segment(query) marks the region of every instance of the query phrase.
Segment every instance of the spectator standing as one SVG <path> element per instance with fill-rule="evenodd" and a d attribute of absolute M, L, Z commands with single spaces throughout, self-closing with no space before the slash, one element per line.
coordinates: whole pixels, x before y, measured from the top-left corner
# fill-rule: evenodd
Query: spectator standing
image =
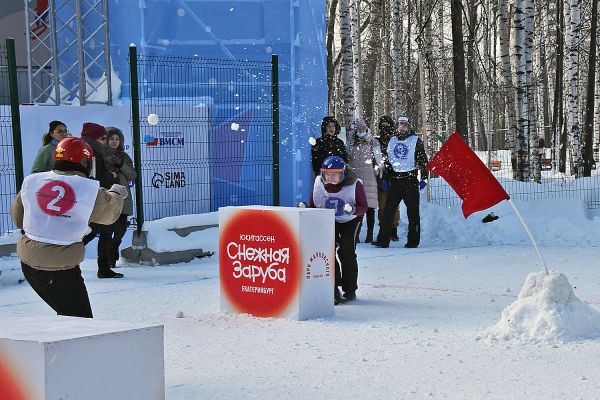
<path fill-rule="evenodd" d="M 128 195 L 124 202 L 122 213 L 115 223 L 111 225 L 112 235 L 110 243 L 109 260 L 109 268 L 114 268 L 119 258 L 119 248 L 123 238 L 129 225 L 128 217 L 133 214 L 133 202 L 129 185 L 131 181 L 135 180 L 137 176 L 131 159 L 124 149 L 125 139 L 121 130 L 115 127 L 106 127 L 108 140 L 107 141 L 106 156 L 107 170 L 117 173 L 117 183 L 123 186 L 127 189 Z"/>
<path fill-rule="evenodd" d="M 378 125 L 378 140 L 379 140 L 384 161 L 387 160 L 387 147 L 390 139 L 395 133 L 395 125 L 394 120 L 389 116 L 385 115 L 380 118 Z M 383 211 L 384 211 L 387 198 L 389 186 L 389 180 L 384 167 L 384 171 L 377 176 L 378 188 L 378 223 L 380 227 L 383 225 Z M 400 217 L 399 209 L 396 209 L 392 218 L 392 230 L 390 234 L 390 240 L 395 241 L 399 241 L 397 230 L 399 225 Z"/>
<path fill-rule="evenodd" d="M 101 224 L 111 224 L 119 217 L 123 204 L 123 199 L 127 194 L 125 188 L 115 184 L 108 191 L 99 187 L 98 182 L 88 178 L 93 162 L 93 150 L 80 138 L 65 138 L 56 146 L 54 170 L 28 175 L 25 180 L 11 207 L 11 215 L 15 225 L 24 232 L 17 244 L 17 252 L 21 260 L 22 271 L 26 279 L 37 294 L 60 315 L 93 318 L 88 294 L 79 265 L 84 260 L 85 250 L 82 240 L 90 222 Z"/>
<path fill-rule="evenodd" d="M 356 298 L 358 271 L 355 240 L 358 224 L 368 207 L 365 191 L 361 182 L 354 174 L 341 157 L 337 156 L 329 156 L 323 161 L 320 175 L 316 177 L 310 200 L 310 206 L 314 208 L 327 208 L 335 210 L 335 240 L 337 247 L 337 257 L 335 261 L 335 278 L 334 301 L 337 306 L 341 299 L 339 287 L 342 287 L 345 299 L 350 301 Z"/>
<path fill-rule="evenodd" d="M 106 154 L 107 132 L 103 126 L 90 122 L 86 122 L 83 126 L 81 137 L 90 145 L 94 152 L 96 168 L 94 178 L 99 181 L 101 187 L 108 188 L 117 182 L 117 173 L 109 171 L 106 165 Z M 112 237 L 112 230 L 110 226 L 93 223 L 90 226 L 92 230 L 89 234 L 84 237 L 83 243 L 86 244 L 93 240 L 99 234 L 97 253 L 98 272 L 97 278 L 122 278 L 123 274 L 112 271 L 110 267 L 110 252 Z"/>
<path fill-rule="evenodd" d="M 35 173 L 51 171 L 54 165 L 54 155 L 57 144 L 64 138 L 70 136 L 70 134 L 65 123 L 61 121 L 56 120 L 50 122 L 48 132 L 44 134 L 42 140 L 43 146 L 38 150 L 32 166 L 31 173 Z"/>
<path fill-rule="evenodd" d="M 369 243 L 373 241 L 373 235 L 375 215 L 375 210 L 378 206 L 378 187 L 377 178 L 382 176 L 384 164 L 379 141 L 373 136 L 364 119 L 357 119 L 355 122 L 355 129 L 349 132 L 349 162 L 357 177 L 362 181 L 366 195 L 368 206 L 366 214 L 367 224 L 367 231 L 365 242 Z M 359 243 L 359 235 L 362 225 L 363 218 L 361 218 L 357 229 L 356 242 Z"/>
<path fill-rule="evenodd" d="M 420 230 L 419 197 L 420 183 L 418 179 L 419 169 L 424 183 L 428 176 L 426 168 L 427 157 L 422 139 L 410 129 L 410 118 L 406 116 L 399 116 L 398 121 L 398 128 L 395 135 L 390 138 L 387 148 L 387 157 L 386 171 L 389 175 L 389 189 L 382 222 L 376 243 L 372 241 L 372 245 L 385 248 L 389 247 L 390 235 L 392 228 L 392 217 L 400 202 L 404 201 L 407 209 L 408 223 L 407 241 L 404 247 L 411 248 L 417 248 L 420 242 Z"/>
<path fill-rule="evenodd" d="M 312 146 L 311 150 L 312 166 L 315 176 L 319 176 L 321 167 L 324 160 L 329 156 L 337 156 L 343 159 L 346 164 L 348 161 L 348 155 L 343 141 L 337 137 L 341 130 L 341 126 L 335 118 L 331 116 L 327 116 L 323 118 L 321 126 L 321 138 L 316 139 L 316 143 Z"/>

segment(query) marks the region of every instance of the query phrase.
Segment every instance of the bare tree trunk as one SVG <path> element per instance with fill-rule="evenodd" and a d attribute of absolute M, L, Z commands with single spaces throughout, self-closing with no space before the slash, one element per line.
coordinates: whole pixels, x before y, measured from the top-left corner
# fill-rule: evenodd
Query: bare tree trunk
<path fill-rule="evenodd" d="M 349 127 L 355 117 L 355 106 L 353 80 L 352 46 L 350 25 L 349 0 L 340 0 L 340 13 L 341 27 L 340 31 L 341 37 L 342 65 L 343 103 L 344 105 L 342 126 Z"/>
<path fill-rule="evenodd" d="M 363 113 L 362 106 L 362 92 L 361 88 L 363 79 L 362 76 L 362 54 L 361 31 L 361 19 L 360 6 L 361 0 L 351 0 L 351 24 L 352 42 L 353 64 L 353 81 L 356 116 L 362 117 Z"/>
<path fill-rule="evenodd" d="M 591 176 L 592 167 L 594 163 L 593 154 L 593 140 L 594 115 L 595 87 L 596 83 L 595 78 L 596 67 L 597 33 L 597 27 L 598 21 L 597 17 L 598 11 L 598 0 L 592 0 L 591 32 L 590 39 L 589 64 L 588 73 L 587 91 L 585 112 L 584 127 L 585 132 L 584 135 L 585 139 L 584 156 L 584 165 L 583 176 Z"/>
<path fill-rule="evenodd" d="M 527 70 L 525 51 L 525 42 L 526 38 L 525 23 L 526 16 L 525 11 L 525 0 L 515 0 L 515 11 L 513 16 L 512 45 L 516 84 L 517 105 L 516 109 L 517 113 L 517 129 L 515 145 L 515 149 L 517 153 L 517 167 L 515 179 L 520 181 L 524 181 L 528 179 L 527 147 L 528 123 L 528 115 Z"/>
<path fill-rule="evenodd" d="M 512 79 L 512 75 L 510 55 L 510 38 L 509 27 L 510 17 L 508 9 L 508 3 L 504 0 L 498 0 L 500 49 L 501 71 L 502 83 L 506 105 L 507 115 L 507 132 L 506 137 L 508 141 L 511 158 L 511 162 L 513 173 L 513 180 L 518 178 L 517 172 L 518 170 L 516 141 L 517 132 L 516 111 L 516 96 Z"/>
<path fill-rule="evenodd" d="M 381 41 L 381 9 L 383 4 L 383 0 L 375 0 L 371 3 L 370 20 L 371 24 L 370 28 L 367 53 L 364 65 L 364 75 L 366 78 L 363 83 L 363 98 L 364 116 L 366 120 L 371 122 L 371 124 L 375 124 L 374 118 L 375 84 L 377 73 L 378 61 L 380 57 Z"/>
<path fill-rule="evenodd" d="M 335 25 L 335 18 L 338 0 L 327 0 L 328 4 L 328 15 L 326 31 L 327 39 L 326 37 L 327 57 L 327 72 L 328 94 L 328 114 L 334 115 L 335 85 L 334 51 Z"/>
<path fill-rule="evenodd" d="M 567 33 L 566 37 L 567 59 L 567 76 L 568 88 L 566 96 L 567 97 L 569 133 L 572 153 L 572 158 L 571 162 L 573 167 L 572 173 L 578 178 L 583 176 L 583 160 L 581 150 L 581 134 L 579 118 L 579 109 L 578 105 L 579 87 L 578 77 L 579 67 L 579 43 L 581 24 L 579 2 L 578 0 L 569 0 L 568 5 L 568 10 L 565 10 L 567 18 Z"/>
<path fill-rule="evenodd" d="M 477 134 L 475 130 L 475 103 L 474 95 L 475 75 L 475 70 L 476 66 L 475 53 L 476 28 L 477 20 L 477 5 L 474 0 L 466 0 L 468 17 L 467 24 L 467 28 L 469 36 L 469 39 L 467 43 L 466 60 L 467 71 L 466 88 L 467 114 L 467 118 L 469 129 L 470 146 L 474 149 L 479 149 L 478 144 L 475 137 Z"/>
<path fill-rule="evenodd" d="M 393 46 L 394 74 L 394 83 L 395 103 L 394 107 L 395 115 L 406 114 L 406 106 L 403 87 L 403 78 L 402 74 L 403 68 L 402 64 L 403 56 L 402 39 L 403 41 L 402 4 L 402 0 L 393 0 L 393 21 L 394 33 L 393 38 L 394 42 Z"/>
<path fill-rule="evenodd" d="M 526 68 L 527 100 L 527 118 L 528 122 L 527 133 L 527 137 L 529 140 L 529 158 L 528 171 L 535 183 L 541 183 L 541 167 L 538 150 L 539 146 L 539 142 L 538 119 L 536 105 L 536 96 L 537 88 L 535 87 L 533 65 L 533 59 L 535 36 L 534 32 L 535 24 L 535 13 L 534 0 L 525 0 L 524 5 L 525 18 L 524 22 L 525 32 L 525 45 L 524 52 Z"/>
<path fill-rule="evenodd" d="M 563 112 L 563 79 L 564 69 L 563 65 L 564 53 L 564 17 L 562 0 L 556 3 L 556 67 L 554 99 L 554 108 L 553 112 L 552 131 L 553 136 L 552 147 L 553 171 L 557 171 L 564 173 L 566 169 L 566 142 L 563 138 L 563 122 L 564 117 Z"/>
<path fill-rule="evenodd" d="M 456 129 L 467 143 L 469 135 L 467 121 L 466 97 L 465 76 L 464 48 L 463 39 L 462 16 L 462 0 L 451 0 L 452 39 L 453 41 L 453 61 L 454 73 L 453 71 L 455 105 Z"/>

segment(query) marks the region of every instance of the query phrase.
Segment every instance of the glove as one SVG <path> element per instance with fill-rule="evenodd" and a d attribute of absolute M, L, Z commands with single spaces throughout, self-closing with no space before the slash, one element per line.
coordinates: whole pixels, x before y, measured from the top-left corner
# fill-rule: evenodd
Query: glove
<path fill-rule="evenodd" d="M 345 204 L 343 208 L 343 210 L 344 214 L 349 215 L 353 215 L 356 209 L 356 208 L 349 204 Z"/>
<path fill-rule="evenodd" d="M 422 179 L 419 183 L 419 190 L 423 190 L 426 186 L 427 185 L 427 181 L 426 179 Z"/>
<path fill-rule="evenodd" d="M 301 201 L 296 204 L 297 209 L 298 208 L 306 208 L 308 207 L 306 203 L 302 201 Z"/>
<path fill-rule="evenodd" d="M 123 199 L 125 199 L 128 197 L 128 193 L 126 187 L 118 184 L 113 184 L 109 190 L 108 191 L 108 192 L 112 192 L 117 194 L 118 195 Z"/>
<path fill-rule="evenodd" d="M 387 192 L 389 188 L 389 183 L 387 180 L 383 179 L 379 181 L 379 187 L 382 193 L 383 192 Z"/>

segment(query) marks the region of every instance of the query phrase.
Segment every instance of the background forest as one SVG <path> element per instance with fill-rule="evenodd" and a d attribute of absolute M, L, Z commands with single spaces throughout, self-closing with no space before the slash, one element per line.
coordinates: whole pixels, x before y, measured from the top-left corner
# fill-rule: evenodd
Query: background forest
<path fill-rule="evenodd" d="M 379 116 L 409 114 L 416 130 L 428 132 L 424 137 L 430 157 L 452 131 L 458 131 L 473 149 L 489 153 L 488 166 L 493 169 L 494 154 L 499 150 L 508 150 L 510 173 L 515 180 L 541 182 L 543 168 L 577 178 L 591 175 L 597 161 L 600 130 L 600 75 L 596 57 L 598 49 L 597 30 L 598 0 L 534 1 L 529 0 L 327 0 L 327 36 L 329 112 L 349 128 L 355 118 L 363 117 L 375 131 Z"/>

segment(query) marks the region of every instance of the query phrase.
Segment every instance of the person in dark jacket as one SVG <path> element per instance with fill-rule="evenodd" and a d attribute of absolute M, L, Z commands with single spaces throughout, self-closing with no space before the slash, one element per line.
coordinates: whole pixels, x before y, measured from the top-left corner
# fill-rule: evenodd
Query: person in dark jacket
<path fill-rule="evenodd" d="M 323 161 L 320 175 L 316 177 L 310 199 L 310 206 L 314 208 L 330 208 L 335 210 L 335 240 L 338 248 L 335 263 L 335 278 L 334 301 L 337 306 L 341 299 L 339 288 L 340 286 L 344 293 L 343 297 L 347 300 L 354 300 L 356 296 L 358 273 L 355 238 L 358 225 L 368 208 L 368 204 L 363 184 L 354 174 L 341 157 L 337 156 L 329 156 Z"/>
<path fill-rule="evenodd" d="M 129 225 L 128 219 L 133 213 L 133 202 L 129 185 L 137 176 L 131 159 L 124 149 L 125 138 L 121 130 L 115 127 L 106 127 L 108 139 L 106 150 L 106 164 L 108 171 L 117 173 L 117 183 L 127 188 L 128 196 L 125 200 L 122 213 L 116 222 L 111 226 L 112 234 L 110 245 L 109 260 L 109 267 L 114 268 L 119 258 L 119 247 Z"/>
<path fill-rule="evenodd" d="M 85 141 L 91 146 L 94 152 L 96 168 L 94 178 L 100 182 L 100 186 L 105 188 L 110 187 L 117 182 L 117 173 L 109 170 L 106 165 L 106 154 L 107 132 L 104 126 L 86 121 L 83 126 L 81 137 Z M 112 230 L 110 226 L 91 223 L 89 227 L 93 230 L 83 238 L 83 244 L 90 243 L 98 234 L 99 236 L 97 251 L 98 278 L 122 278 L 123 274 L 112 271 L 110 267 L 110 253 L 112 238 Z"/>
<path fill-rule="evenodd" d="M 387 159 L 387 147 L 392 136 L 395 135 L 395 125 L 394 120 L 389 116 L 385 115 L 380 118 L 378 125 L 378 135 L 377 137 L 381 146 L 381 152 L 384 159 Z M 387 176 L 384 177 L 385 169 L 377 176 L 378 190 L 378 222 L 380 227 L 382 226 L 383 216 L 383 212 L 385 208 L 389 186 L 389 181 Z M 399 225 L 400 217 L 399 209 L 396 209 L 393 215 L 392 224 L 392 230 L 389 238 L 393 241 L 399 241 L 397 230 Z"/>
<path fill-rule="evenodd" d="M 346 163 L 349 161 L 345 145 L 343 141 L 337 137 L 341 130 L 341 126 L 335 118 L 331 116 L 327 116 L 323 118 L 321 126 L 321 138 L 316 139 L 316 143 L 311 147 L 312 167 L 315 176 L 319 176 L 321 167 L 324 160 L 329 156 L 338 156 L 343 159 Z"/>
<path fill-rule="evenodd" d="M 50 171 L 53 169 L 54 163 L 54 154 L 57 143 L 61 141 L 64 138 L 70 136 L 70 134 L 65 123 L 61 121 L 56 120 L 49 123 L 49 131 L 43 135 L 42 142 L 43 145 L 37 153 L 32 166 L 31 173 L 36 173 Z"/>
<path fill-rule="evenodd" d="M 383 216 L 382 224 L 376 241 L 371 245 L 385 248 L 389 247 L 390 237 L 392 230 L 392 218 L 401 201 L 404 201 L 407 209 L 408 223 L 408 233 L 405 248 L 417 248 L 420 242 L 420 230 L 419 197 L 420 183 L 418 179 L 418 172 L 420 171 L 423 184 L 425 184 L 428 174 L 426 167 L 428 161 L 423 142 L 410 128 L 410 118 L 406 116 L 400 116 L 396 135 L 391 137 L 387 146 L 386 174 L 389 178 L 389 188 Z"/>

